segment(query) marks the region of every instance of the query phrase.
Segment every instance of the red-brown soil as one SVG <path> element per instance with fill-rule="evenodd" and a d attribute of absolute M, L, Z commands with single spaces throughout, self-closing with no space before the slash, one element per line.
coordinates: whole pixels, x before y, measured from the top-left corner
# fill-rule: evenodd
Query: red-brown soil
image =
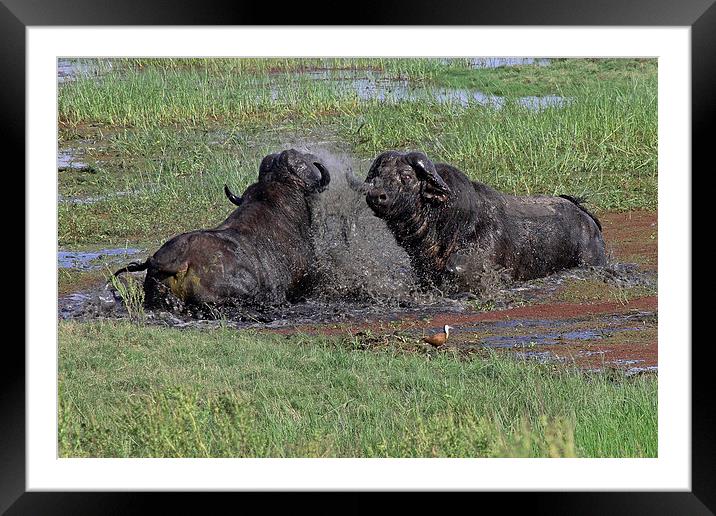
<path fill-rule="evenodd" d="M 640 264 L 647 269 L 656 270 L 658 262 L 657 227 L 657 212 L 633 211 L 622 213 L 606 213 L 599 216 L 602 225 L 608 252 L 621 261 Z"/>
<path fill-rule="evenodd" d="M 573 364 L 588 369 L 616 368 L 636 372 L 655 369 L 658 363 L 657 326 L 658 301 L 655 295 L 638 296 L 620 301 L 607 294 L 608 290 L 605 285 L 605 294 L 601 299 L 579 303 L 561 301 L 559 296 L 548 297 L 533 304 L 504 310 L 460 313 L 434 313 L 421 316 L 406 316 L 396 320 L 385 319 L 328 325 L 314 324 L 265 331 L 284 333 L 302 332 L 311 334 L 342 335 L 368 340 L 367 350 L 372 342 L 405 348 L 405 344 L 417 348 L 424 345 L 421 337 L 441 330 L 445 323 L 455 327 L 447 345 L 440 349 L 459 349 L 474 352 L 490 348 L 503 352 L 511 352 L 560 364 Z M 643 269 L 656 271 L 658 265 L 657 242 L 657 216 L 655 212 L 636 211 L 625 213 L 606 213 L 600 215 L 608 251 L 617 261 L 638 264 Z"/>

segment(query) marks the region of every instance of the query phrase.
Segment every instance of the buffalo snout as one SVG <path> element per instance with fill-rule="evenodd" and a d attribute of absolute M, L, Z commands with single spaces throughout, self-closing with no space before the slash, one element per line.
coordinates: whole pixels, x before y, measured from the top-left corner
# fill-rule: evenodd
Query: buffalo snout
<path fill-rule="evenodd" d="M 380 188 L 372 187 L 367 192 L 366 199 L 368 204 L 372 207 L 381 208 L 389 205 L 390 201 L 389 196 L 387 192 L 384 188 Z"/>

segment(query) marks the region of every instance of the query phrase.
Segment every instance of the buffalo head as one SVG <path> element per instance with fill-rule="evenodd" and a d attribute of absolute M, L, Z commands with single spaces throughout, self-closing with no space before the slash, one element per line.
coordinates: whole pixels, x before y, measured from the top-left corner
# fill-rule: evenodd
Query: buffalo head
<path fill-rule="evenodd" d="M 327 169 L 317 157 L 312 154 L 304 153 L 291 149 L 278 153 L 270 154 L 264 157 L 259 167 L 258 183 L 263 184 L 273 181 L 290 183 L 307 192 L 321 192 L 326 189 L 330 181 L 330 175 Z M 243 201 L 242 197 L 234 194 L 226 184 L 224 190 L 226 196 L 233 204 L 240 206 Z"/>
<path fill-rule="evenodd" d="M 389 151 L 380 155 L 374 160 L 366 179 L 366 199 L 369 206 L 378 217 L 385 218 L 401 218 L 415 212 L 416 208 L 427 203 L 432 204 L 445 203 L 451 194 L 450 188 L 437 172 L 433 163 L 423 152 L 412 152 L 406 153 L 394 151 Z"/>
<path fill-rule="evenodd" d="M 330 181 L 330 175 L 327 169 L 315 155 L 308 153 L 303 153 L 293 149 L 289 149 L 276 154 L 269 155 L 264 158 L 259 169 L 259 182 L 276 181 L 292 184 L 308 192 L 320 192 L 326 189 Z"/>

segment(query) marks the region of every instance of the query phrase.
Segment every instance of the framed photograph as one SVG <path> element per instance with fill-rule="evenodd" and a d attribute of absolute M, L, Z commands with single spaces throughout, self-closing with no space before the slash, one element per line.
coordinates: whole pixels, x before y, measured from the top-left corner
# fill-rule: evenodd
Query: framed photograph
<path fill-rule="evenodd" d="M 260 7 L 251 19 L 179 3 L 168 20 L 158 3 L 136 10 L 7 2 L 2 8 L 8 136 L 26 149 L 26 333 L 25 367 L 11 371 L 2 441 L 2 509 L 10 514 L 96 511 L 106 503 L 129 508 L 136 491 L 530 491 L 566 514 L 586 505 L 596 510 L 711 513 L 714 493 L 711 404 L 699 387 L 699 351 L 691 346 L 691 168 L 705 147 L 705 125 L 713 119 L 714 7 L 703 1 L 677 8 L 581 5 L 580 10 L 488 7 L 479 13 L 449 5 L 435 17 L 415 8 L 400 24 L 362 14 L 353 26 L 257 26 Z"/>

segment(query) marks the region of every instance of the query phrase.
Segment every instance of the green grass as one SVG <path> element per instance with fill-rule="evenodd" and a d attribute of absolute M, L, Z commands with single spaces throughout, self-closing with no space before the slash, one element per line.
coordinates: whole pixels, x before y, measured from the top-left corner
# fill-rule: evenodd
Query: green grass
<path fill-rule="evenodd" d="M 434 160 L 452 163 L 474 178 L 511 194 L 587 194 L 595 211 L 657 208 L 657 60 L 615 59 L 553 59 L 550 65 L 473 69 L 466 60 L 392 59 L 128 59 L 100 65 L 101 75 L 64 83 L 58 88 L 59 147 L 82 149 L 79 158 L 89 169 L 58 172 L 58 192 L 63 198 L 92 197 L 93 204 L 59 203 L 58 239 L 62 247 L 125 245 L 151 249 L 180 232 L 219 224 L 233 209 L 221 191 L 225 182 L 237 193 L 256 180 L 260 158 L 295 142 L 329 141 L 354 156 L 364 174 L 371 159 L 386 149 L 424 149 Z M 228 330 L 184 331 L 117 322 L 59 323 L 59 445 L 63 456 L 656 456 L 656 377 L 626 379 L 605 374 L 588 375 L 568 368 L 557 372 L 547 367 L 496 356 L 466 359 L 445 352 L 429 356 L 392 348 L 366 352 L 339 338 L 283 337 Z M 360 99 L 340 75 L 352 72 L 398 79 L 417 100 L 393 102 Z M 429 91 L 443 87 L 475 90 L 507 97 L 503 109 L 436 102 Z M 102 271 L 60 271 L 61 294 L 101 281 Z M 531 111 L 518 104 L 519 96 L 557 94 L 569 99 L 564 106 Z M 313 80 L 296 72 L 324 70 L 332 80 Z"/>
<path fill-rule="evenodd" d="M 298 335 L 287 337 L 224 329 L 202 331 L 144 327 L 125 322 L 59 323 L 59 448 L 61 457 L 266 457 L 538 456 L 652 457 L 657 455 L 657 379 L 652 376 L 622 379 L 606 374 L 587 375 L 568 368 L 555 372 L 551 368 L 497 356 L 463 359 L 449 352 L 429 355 L 403 351 L 391 346 L 375 351 L 358 351 L 350 340 Z"/>
<path fill-rule="evenodd" d="M 59 96 L 60 143 L 65 146 L 90 138 L 92 145 L 83 144 L 83 161 L 91 165 L 93 171 L 67 171 L 59 173 L 59 193 L 65 197 L 106 196 L 92 205 L 59 205 L 59 237 L 61 246 L 123 241 L 161 241 L 181 231 L 218 224 L 232 208 L 220 193 L 226 181 L 238 192 L 255 180 L 261 157 L 291 142 L 334 141 L 364 163 L 386 149 L 424 149 L 433 159 L 452 163 L 474 178 L 511 194 L 586 194 L 596 211 L 657 208 L 657 93 L 655 60 L 555 60 L 548 66 L 524 66 L 471 70 L 462 59 L 443 64 L 435 60 L 299 60 L 295 59 L 229 60 L 124 60 L 100 77 L 83 79 L 61 85 Z M 388 103 L 362 99 L 341 80 L 313 80 L 288 73 L 315 67 L 332 70 L 356 69 L 361 74 L 378 72 L 408 80 L 408 89 L 421 100 Z M 516 91 L 508 95 L 505 108 L 497 110 L 477 104 L 437 103 L 426 88 L 437 85 L 481 88 L 485 91 Z M 558 92 L 570 99 L 565 106 L 530 111 L 517 103 L 516 84 L 544 86 L 544 92 Z M 132 195 L 115 196 L 118 190 Z"/>
<path fill-rule="evenodd" d="M 461 66 L 459 60 L 456 65 L 434 69 L 429 79 L 432 83 L 447 87 L 474 89 L 498 95 L 517 96 L 548 95 L 568 95 L 582 91 L 584 87 L 599 83 L 605 84 L 614 91 L 627 91 L 631 89 L 635 81 L 656 81 L 657 59 L 596 59 L 552 59 L 548 66 L 526 65 L 491 68 L 472 68 Z"/>
<path fill-rule="evenodd" d="M 527 65 L 492 68 L 471 68 L 464 59 L 455 59 L 446 63 L 432 59 L 283 60 L 241 59 L 195 60 L 156 59 L 140 61 L 145 65 L 139 67 L 136 60 L 119 60 L 117 65 L 99 77 L 80 78 L 62 85 L 58 101 L 60 126 L 70 127 L 89 122 L 135 127 L 144 127 L 177 123 L 183 125 L 203 125 L 209 121 L 242 123 L 251 120 L 265 122 L 286 119 L 316 122 L 327 116 L 351 114 L 362 105 L 376 102 L 361 100 L 347 84 L 345 73 L 349 71 L 348 77 L 376 77 L 405 80 L 409 89 L 420 90 L 437 86 L 473 90 L 510 97 L 583 94 L 595 87 L 609 90 L 617 94 L 632 93 L 636 84 L 646 84 L 655 96 L 657 83 L 657 60 L 650 59 L 555 59 L 547 66 Z M 320 69 L 329 80 L 316 80 L 305 74 L 296 72 Z"/>
<path fill-rule="evenodd" d="M 477 105 L 464 109 L 456 109 L 448 105 L 435 105 L 428 111 L 421 105 L 399 104 L 395 106 L 383 106 L 368 110 L 360 121 L 365 124 L 361 131 L 363 139 L 357 145 L 362 154 L 374 156 L 388 148 L 422 148 L 435 160 L 452 163 L 472 177 L 508 193 L 519 194 L 559 194 L 567 192 L 587 195 L 599 209 L 620 210 L 656 207 L 657 163 L 656 144 L 657 138 L 655 114 L 657 97 L 646 94 L 647 84 L 634 84 L 634 91 L 617 94 L 607 86 L 594 86 L 575 93 L 574 102 L 566 107 L 531 111 L 513 103 L 500 110 L 490 110 Z M 358 122 L 350 120 L 344 134 L 351 134 Z"/>
<path fill-rule="evenodd" d="M 239 77 L 275 76 L 312 71 L 320 71 L 328 73 L 353 71 L 358 74 L 377 73 L 393 78 L 409 78 L 412 82 L 457 88 L 474 89 L 497 95 L 544 95 L 564 93 L 586 83 L 607 82 L 616 88 L 623 87 L 635 79 L 648 79 L 657 76 L 657 59 L 603 58 L 552 58 L 548 66 L 533 64 L 493 67 L 472 67 L 468 58 L 438 59 L 375 58 L 308 58 L 304 59 L 286 58 L 223 58 L 147 59 L 118 59 L 117 65 L 123 72 L 151 71 L 160 72 L 183 72 L 194 71 L 212 75 Z"/>

